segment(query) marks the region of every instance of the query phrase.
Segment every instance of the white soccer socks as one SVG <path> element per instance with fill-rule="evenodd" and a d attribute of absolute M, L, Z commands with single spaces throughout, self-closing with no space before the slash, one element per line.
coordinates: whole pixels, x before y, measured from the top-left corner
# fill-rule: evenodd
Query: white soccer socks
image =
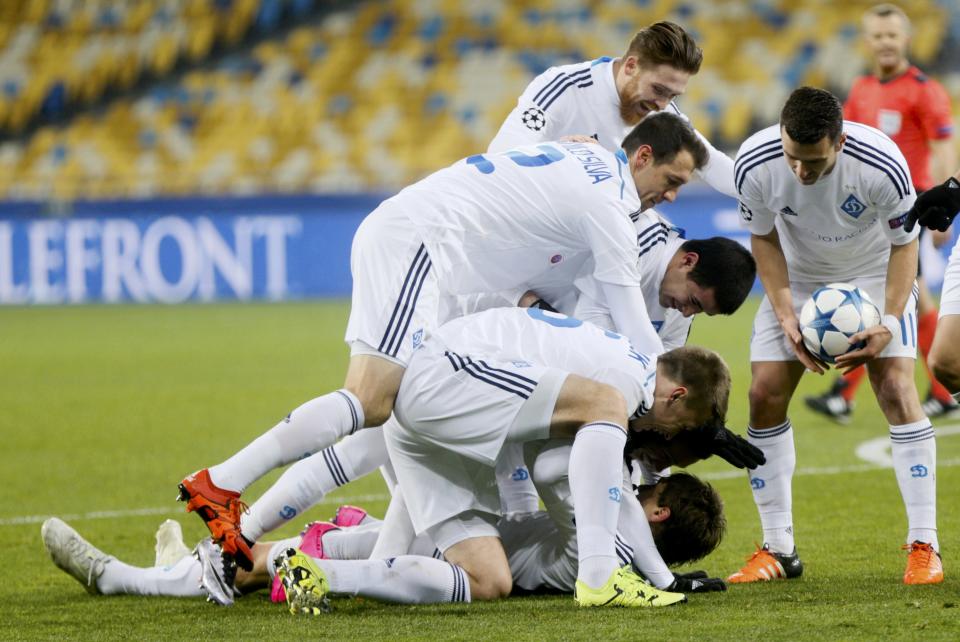
<path fill-rule="evenodd" d="M 920 421 L 902 425 L 890 425 L 890 437 L 893 462 L 899 488 L 905 505 L 908 522 L 907 543 L 918 541 L 929 543 L 939 552 L 936 523 L 936 445 L 933 428 L 928 418 Z"/>
<path fill-rule="evenodd" d="M 569 479 L 576 520 L 579 563 L 578 579 L 592 589 L 603 587 L 611 575 L 619 566 L 615 545 L 616 529 L 619 515 L 623 474 L 622 469 L 623 451 L 626 441 L 626 433 L 623 427 L 610 422 L 595 422 L 584 426 L 577 433 L 571 450 L 569 466 Z"/>
<path fill-rule="evenodd" d="M 331 593 L 361 596 L 382 601 L 409 604 L 426 604 L 471 601 L 469 580 L 465 572 L 459 567 L 437 559 L 411 555 L 406 555 L 384 560 L 346 560 L 314 559 L 314 563 L 324 572 L 329 583 Z"/>
<path fill-rule="evenodd" d="M 241 515 L 241 530 L 248 539 L 255 541 L 318 503 L 326 494 L 347 483 L 371 473 L 388 460 L 382 427 L 361 430 L 337 443 L 293 465 L 250 507 L 249 512 Z"/>
<path fill-rule="evenodd" d="M 764 542 L 774 552 L 788 554 L 792 553 L 795 547 L 792 518 L 792 478 L 796 463 L 796 457 L 791 423 L 789 419 L 780 425 L 764 429 L 748 428 L 747 433 L 749 442 L 764 452 L 766 463 L 749 472 L 749 478 L 754 498 L 759 514 L 764 535 Z"/>
<path fill-rule="evenodd" d="M 226 461 L 209 469 L 211 481 L 220 488 L 242 493 L 249 485 L 271 470 L 310 455 L 335 443 L 347 435 L 354 433 L 364 425 L 364 413 L 359 400 L 348 390 L 342 389 L 309 401 L 298 407 L 279 423 Z"/>
<path fill-rule="evenodd" d="M 97 580 L 97 588 L 104 595 L 118 594 L 152 596 L 193 597 L 206 595 L 199 585 L 202 572 L 200 561 L 188 554 L 171 567 L 153 567 L 145 568 L 135 567 L 113 559 L 105 566 L 103 572 Z"/>

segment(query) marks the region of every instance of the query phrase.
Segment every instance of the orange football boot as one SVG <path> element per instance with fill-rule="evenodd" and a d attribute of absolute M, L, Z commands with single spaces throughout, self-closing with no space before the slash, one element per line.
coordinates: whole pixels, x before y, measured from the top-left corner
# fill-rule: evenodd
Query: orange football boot
<path fill-rule="evenodd" d="M 203 519 L 211 533 L 214 542 L 220 545 L 224 556 L 231 556 L 240 567 L 248 571 L 253 570 L 253 558 L 249 542 L 243 538 L 240 529 L 240 514 L 247 511 L 246 505 L 240 501 L 240 493 L 219 488 L 213 484 L 206 468 L 186 477 L 179 485 L 179 501 L 187 501 L 187 512 L 196 512 Z"/>
<path fill-rule="evenodd" d="M 903 545 L 903 549 L 909 551 L 907 565 L 903 578 L 904 584 L 913 585 L 932 584 L 941 583 L 944 579 L 941 556 L 933 548 L 931 544 L 914 540 L 911 544 Z"/>
<path fill-rule="evenodd" d="M 801 576 L 803 571 L 803 565 L 794 548 L 793 554 L 781 554 L 769 550 L 768 545 L 764 545 L 762 548 L 758 547 L 756 551 L 747 559 L 747 563 L 738 571 L 728 577 L 727 581 L 733 583 L 748 583 L 781 579 L 791 579 Z"/>

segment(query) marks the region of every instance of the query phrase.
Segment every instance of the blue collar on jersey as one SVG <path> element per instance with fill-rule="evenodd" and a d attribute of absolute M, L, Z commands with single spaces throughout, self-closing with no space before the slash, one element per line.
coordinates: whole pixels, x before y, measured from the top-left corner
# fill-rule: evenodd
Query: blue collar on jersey
<path fill-rule="evenodd" d="M 622 174 L 622 169 L 624 165 L 629 165 L 627 156 L 625 152 L 622 148 L 618 148 L 615 153 L 615 155 L 618 161 L 618 173 L 621 184 L 620 195 L 622 201 L 625 185 Z"/>

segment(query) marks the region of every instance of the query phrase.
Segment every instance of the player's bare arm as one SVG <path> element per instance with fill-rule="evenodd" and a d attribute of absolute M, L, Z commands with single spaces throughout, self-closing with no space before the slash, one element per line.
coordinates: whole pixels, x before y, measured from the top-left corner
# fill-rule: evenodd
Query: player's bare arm
<path fill-rule="evenodd" d="M 916 277 L 919 242 L 915 239 L 903 245 L 892 245 L 886 278 L 885 301 L 883 322 L 854 335 L 850 339 L 851 343 L 866 341 L 865 348 L 844 354 L 836 359 L 837 366 L 845 372 L 864 364 L 879 355 L 891 340 L 895 331 L 899 331 L 901 318 Z"/>

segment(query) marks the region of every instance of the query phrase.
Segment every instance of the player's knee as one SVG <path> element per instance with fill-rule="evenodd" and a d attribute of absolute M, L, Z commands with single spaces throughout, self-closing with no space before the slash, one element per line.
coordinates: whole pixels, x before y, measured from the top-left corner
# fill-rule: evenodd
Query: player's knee
<path fill-rule="evenodd" d="M 771 385 L 764 381 L 755 379 L 751 384 L 748 394 L 748 397 L 751 410 L 754 414 L 759 411 L 773 411 L 785 407 L 789 402 L 789 397 L 785 390 Z"/>
<path fill-rule="evenodd" d="M 364 427 L 380 426 L 385 423 L 392 413 L 397 394 L 397 390 L 383 382 L 369 381 L 363 381 L 359 383 L 349 383 L 343 387 L 356 396 L 359 401 L 364 413 Z"/>
<path fill-rule="evenodd" d="M 878 383 L 877 392 L 878 401 L 882 407 L 895 407 L 907 404 L 907 400 L 916 396 L 915 385 L 911 375 L 901 374 L 891 372 L 882 377 Z"/>
<path fill-rule="evenodd" d="M 928 356 L 928 364 L 937 380 L 941 383 L 952 393 L 960 392 L 960 354 L 955 354 L 951 351 L 935 350 Z"/>
<path fill-rule="evenodd" d="M 485 569 L 483 573 L 470 575 L 471 601 L 495 600 L 509 596 L 512 590 L 512 578 L 508 570 L 498 569 Z"/>

